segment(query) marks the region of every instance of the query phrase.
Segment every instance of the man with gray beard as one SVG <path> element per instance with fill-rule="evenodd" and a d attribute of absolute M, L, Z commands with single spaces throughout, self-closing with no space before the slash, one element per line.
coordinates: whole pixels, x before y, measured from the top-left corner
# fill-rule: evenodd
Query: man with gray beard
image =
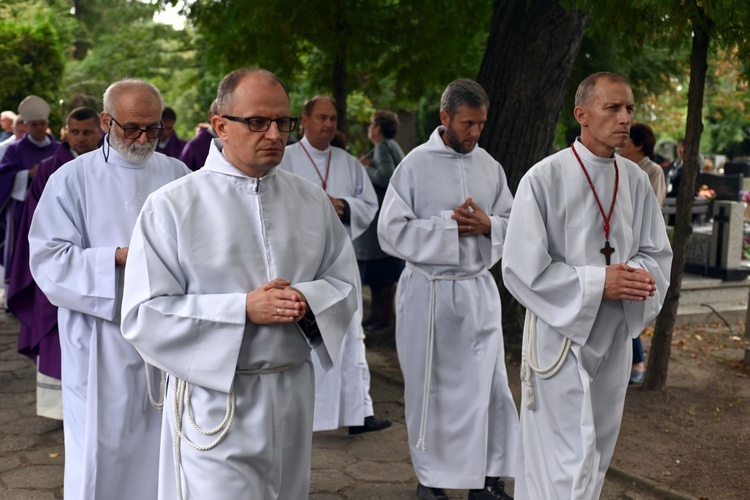
<path fill-rule="evenodd" d="M 149 380 L 154 378 L 156 371 L 146 365 L 136 351 L 120 334 L 120 313 L 124 267 L 128 256 L 128 245 L 136 219 L 147 196 L 160 187 L 190 172 L 181 161 L 154 152 L 162 130 L 160 119 L 164 104 L 159 90 L 143 80 L 127 78 L 111 85 L 104 94 L 104 110 L 101 114 L 102 126 L 107 134 L 102 147 L 80 156 L 64 165 L 50 177 L 34 214 L 29 233 L 31 273 L 40 288 L 59 311 L 58 317 L 62 359 L 62 388 L 66 461 L 64 487 L 66 499 L 156 499 L 161 419 L 158 389 L 149 390 Z"/>

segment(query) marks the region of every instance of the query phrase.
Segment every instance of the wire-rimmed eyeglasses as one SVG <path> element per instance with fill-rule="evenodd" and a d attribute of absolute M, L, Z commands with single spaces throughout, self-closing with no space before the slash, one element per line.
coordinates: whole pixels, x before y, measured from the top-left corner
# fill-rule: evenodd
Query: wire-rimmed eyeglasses
<path fill-rule="evenodd" d="M 143 129 L 136 127 L 125 127 L 118 122 L 114 117 L 110 115 L 111 120 L 122 129 L 124 137 L 129 140 L 137 140 L 145 132 L 147 139 L 152 140 L 159 139 L 164 129 L 164 128 L 161 124 L 157 127 L 150 127 Z"/>
<path fill-rule="evenodd" d="M 274 119 L 263 117 L 248 117 L 246 118 L 228 115 L 221 115 L 222 118 L 237 122 L 243 122 L 247 124 L 248 128 L 251 132 L 265 132 L 269 130 L 272 123 L 276 122 L 279 132 L 292 132 L 296 127 L 298 119 L 293 117 L 282 117 Z"/>

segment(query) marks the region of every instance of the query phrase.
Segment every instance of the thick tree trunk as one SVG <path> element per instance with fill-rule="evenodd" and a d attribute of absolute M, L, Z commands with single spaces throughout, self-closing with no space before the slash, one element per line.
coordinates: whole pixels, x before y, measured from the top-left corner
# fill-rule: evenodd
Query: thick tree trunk
<path fill-rule="evenodd" d="M 672 264 L 670 283 L 662 310 L 656 321 L 654 334 L 648 358 L 647 374 L 642 387 L 645 390 L 665 390 L 666 386 L 672 336 L 676 320 L 688 244 L 692 229 L 692 218 L 691 214 L 694 197 L 694 187 L 699 167 L 699 147 L 702 130 L 702 110 L 707 69 L 707 62 L 710 39 L 710 22 L 704 17 L 694 22 L 690 69 L 690 81 L 688 93 L 688 107 L 685 139 L 684 172 L 677 198 L 674 232 L 672 246 L 674 256 Z"/>
<path fill-rule="evenodd" d="M 488 119 L 481 142 L 482 146 L 503 165 L 511 189 L 514 193 L 520 180 L 527 170 L 550 153 L 568 82 L 588 21 L 588 14 L 580 11 L 565 11 L 556 0 L 495 0 L 493 14 L 487 46 L 477 79 L 487 92 L 490 100 Z M 492 271 L 500 288 L 504 306 L 503 327 L 509 343 L 520 343 L 524 310 L 505 290 L 500 279 L 498 265 Z"/>

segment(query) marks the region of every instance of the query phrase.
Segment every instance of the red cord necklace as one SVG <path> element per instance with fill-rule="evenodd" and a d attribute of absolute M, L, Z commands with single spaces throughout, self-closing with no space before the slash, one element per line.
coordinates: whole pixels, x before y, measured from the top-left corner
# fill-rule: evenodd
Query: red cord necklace
<path fill-rule="evenodd" d="M 329 149 L 328 159 L 326 168 L 325 177 L 323 177 L 315 162 L 307 150 L 302 142 L 300 140 L 300 145 L 305 153 L 312 164 L 319 178 L 320 178 L 323 190 L 326 191 L 327 185 L 327 180 L 329 175 L 332 153 L 332 149 Z"/>
<path fill-rule="evenodd" d="M 610 222 L 612 218 L 617 196 L 619 181 L 619 169 L 615 159 L 614 161 L 615 177 L 615 182 L 612 202 L 607 216 L 604 210 L 589 174 L 576 150 L 572 143 L 571 148 L 581 167 L 592 191 L 596 202 L 604 221 L 605 245 L 600 251 L 605 257 L 606 265 L 610 265 L 611 256 L 615 249 L 611 247 L 609 242 L 610 228 Z"/>

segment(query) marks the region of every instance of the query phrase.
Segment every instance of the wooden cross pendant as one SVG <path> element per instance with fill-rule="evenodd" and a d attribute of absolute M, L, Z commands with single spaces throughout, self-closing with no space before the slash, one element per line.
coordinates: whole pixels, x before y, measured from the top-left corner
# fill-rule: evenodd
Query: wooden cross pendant
<path fill-rule="evenodd" d="M 612 252 L 613 254 L 615 250 L 614 248 L 610 246 L 610 244 L 608 240 L 605 241 L 605 245 L 600 251 L 600 253 L 604 254 L 605 258 L 606 265 L 610 265 L 611 263 L 611 258 Z"/>

